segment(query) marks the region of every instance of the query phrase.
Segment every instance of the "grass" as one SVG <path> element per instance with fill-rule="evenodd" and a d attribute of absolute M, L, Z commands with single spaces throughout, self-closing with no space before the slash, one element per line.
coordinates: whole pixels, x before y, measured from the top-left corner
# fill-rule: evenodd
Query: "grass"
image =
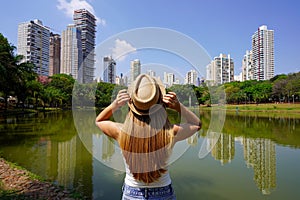
<path fill-rule="evenodd" d="M 23 194 L 20 194 L 19 191 L 15 190 L 10 190 L 6 189 L 4 184 L 0 179 L 0 198 L 1 200 L 10 199 L 16 199 L 25 200 L 30 199 L 30 198 Z M 48 182 L 44 178 L 27 170 L 26 168 L 22 167 L 15 163 L 10 162 L 6 160 L 4 161 L 9 164 L 10 168 L 14 169 L 18 169 L 23 171 L 25 172 L 24 176 L 26 176 L 30 178 L 32 180 L 37 180 L 41 182 Z M 74 189 L 72 190 L 70 190 L 70 197 L 74 198 L 75 199 L 83 199 L 84 197 Z M 66 189 L 64 186 L 60 185 L 56 186 L 56 185 L 53 186 L 57 187 L 62 191 Z M 0 159 L 4 159 L 1 156 L 0 154 Z"/>
<path fill-rule="evenodd" d="M 264 111 L 281 112 L 283 111 L 290 112 L 292 111 L 296 113 L 300 113 L 300 104 L 291 104 L 285 103 L 287 104 L 238 104 L 232 105 L 234 104 L 228 104 L 224 106 L 213 106 L 216 107 L 223 108 L 227 110 L 228 111 L 236 111 L 238 108 L 238 111 Z M 204 109 L 209 109 L 209 106 L 208 108 L 202 107 Z"/>
<path fill-rule="evenodd" d="M 287 117 L 300 118 L 300 104 L 284 103 L 286 104 L 277 104 L 271 103 L 269 104 L 235 104 L 237 105 L 228 104 L 224 106 L 213 106 L 213 108 L 226 109 L 226 113 L 230 115 L 237 115 L 235 114 L 251 116 L 272 117 Z M 204 106 L 201 107 L 202 110 L 211 110 L 212 108 Z"/>
<path fill-rule="evenodd" d="M 29 171 L 25 168 L 18 165 L 18 164 L 7 161 L 6 161 L 12 169 L 13 168 L 18 169 L 23 171 L 26 172 L 24 175 L 29 177 L 29 178 L 33 180 L 37 180 L 43 182 L 48 181 L 46 180 L 42 177 Z"/>

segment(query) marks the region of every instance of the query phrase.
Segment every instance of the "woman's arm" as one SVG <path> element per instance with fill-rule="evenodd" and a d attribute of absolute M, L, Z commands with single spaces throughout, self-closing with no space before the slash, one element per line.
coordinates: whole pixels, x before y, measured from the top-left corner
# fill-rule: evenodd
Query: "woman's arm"
<path fill-rule="evenodd" d="M 182 117 L 186 120 L 186 123 L 183 123 L 178 125 L 174 125 L 173 129 L 175 134 L 176 134 L 175 141 L 179 141 L 187 138 L 191 136 L 196 132 L 201 129 L 201 120 L 191 111 L 178 101 L 176 94 L 177 93 L 171 92 L 170 92 L 163 97 L 163 101 L 167 106 L 168 107 L 175 110 L 180 113 Z"/>
<path fill-rule="evenodd" d="M 120 90 L 118 94 L 116 99 L 107 107 L 102 111 L 99 114 L 96 118 L 95 122 L 98 127 L 108 136 L 113 138 L 117 140 L 118 139 L 120 124 L 115 122 L 110 121 L 110 117 L 112 116 L 113 112 L 117 110 L 120 107 L 126 104 L 130 98 L 128 93 L 127 93 L 126 89 L 122 89 L 124 90 Z"/>

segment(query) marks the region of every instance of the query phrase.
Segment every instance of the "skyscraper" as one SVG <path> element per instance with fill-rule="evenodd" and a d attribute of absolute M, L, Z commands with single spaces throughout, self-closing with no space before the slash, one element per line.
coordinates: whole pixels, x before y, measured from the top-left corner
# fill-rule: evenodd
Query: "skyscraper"
<path fill-rule="evenodd" d="M 49 50 L 50 48 L 49 55 L 49 76 L 51 76 L 55 74 L 59 74 L 60 72 L 60 63 L 61 57 L 60 59 L 61 47 L 61 38 L 59 34 L 53 34 L 51 31 L 50 36 L 50 45 Z"/>
<path fill-rule="evenodd" d="M 139 59 L 134 59 L 136 60 L 131 61 L 130 66 L 130 81 L 129 85 L 130 84 L 135 80 L 137 76 L 141 74 L 141 64 Z"/>
<path fill-rule="evenodd" d="M 253 75 L 255 80 L 268 80 L 274 77 L 274 31 L 272 30 L 268 30 L 266 25 L 264 25 L 259 27 L 257 31 L 252 35 L 252 42 L 253 64 L 254 71 Z"/>
<path fill-rule="evenodd" d="M 95 55 L 94 51 L 95 45 L 95 40 L 96 24 L 96 20 L 95 16 L 85 9 L 74 10 L 74 13 L 73 18 L 75 26 L 81 30 L 81 42 L 83 58 L 83 62 L 82 71 L 83 75 L 82 80 L 83 83 L 89 83 L 93 81 L 94 77 L 94 73 Z"/>
<path fill-rule="evenodd" d="M 103 78 L 104 82 L 113 83 L 115 83 L 116 73 L 116 63 L 112 57 L 104 57 L 103 60 L 104 70 L 103 74 Z"/>
<path fill-rule="evenodd" d="M 197 85 L 197 79 L 198 75 L 196 71 L 194 70 L 189 70 L 191 71 L 187 72 L 185 79 L 185 84 Z"/>
<path fill-rule="evenodd" d="M 147 70 L 147 74 L 152 77 L 156 77 L 156 72 L 150 69 L 151 70 Z"/>
<path fill-rule="evenodd" d="M 254 78 L 253 74 L 254 74 L 253 64 L 252 59 L 253 61 L 252 57 L 253 58 L 252 50 L 248 51 L 247 49 L 246 53 L 243 58 L 242 63 L 242 81 L 251 80 L 255 79 Z"/>
<path fill-rule="evenodd" d="M 83 61 L 81 42 L 81 31 L 73 24 L 67 26 L 67 29 L 62 32 L 61 47 L 61 60 L 60 73 L 69 74 L 67 75 L 72 75 L 73 78 L 78 80 L 78 82 L 82 83 L 82 74 L 82 70 L 79 69 L 82 67 L 82 59 Z"/>
<path fill-rule="evenodd" d="M 214 85 L 221 84 L 234 81 L 234 64 L 233 59 L 229 56 L 231 55 L 226 56 L 225 54 L 220 54 L 220 56 L 214 58 L 214 60 L 206 67 L 207 71 L 207 81 Z"/>
<path fill-rule="evenodd" d="M 24 57 L 23 61 L 25 62 L 29 61 L 35 65 L 34 71 L 39 75 L 49 76 L 49 47 L 50 29 L 42 24 L 42 21 L 35 19 L 35 20 L 27 22 L 20 23 L 18 26 L 18 42 L 17 55 L 23 55 Z"/>
<path fill-rule="evenodd" d="M 171 87 L 175 82 L 175 75 L 174 73 L 170 73 L 164 72 L 164 74 L 163 83 L 164 83 L 166 87 Z"/>

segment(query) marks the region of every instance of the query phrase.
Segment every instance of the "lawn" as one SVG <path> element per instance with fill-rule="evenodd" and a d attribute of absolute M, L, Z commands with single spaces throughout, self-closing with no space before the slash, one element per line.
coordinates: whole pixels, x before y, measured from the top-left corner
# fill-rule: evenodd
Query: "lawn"
<path fill-rule="evenodd" d="M 300 118 L 300 104 L 285 103 L 279 104 L 272 103 L 268 104 L 239 104 L 231 105 L 233 104 L 228 104 L 224 106 L 217 106 L 219 105 L 213 106 L 215 110 L 216 108 L 225 109 L 226 109 L 227 114 L 251 115 L 259 116 L 263 116 L 270 117 L 270 116 L 275 117 L 280 117 L 278 116 L 285 117 L 295 117 Z M 211 107 L 201 106 L 202 111 L 203 110 L 209 110 L 213 109 Z"/>

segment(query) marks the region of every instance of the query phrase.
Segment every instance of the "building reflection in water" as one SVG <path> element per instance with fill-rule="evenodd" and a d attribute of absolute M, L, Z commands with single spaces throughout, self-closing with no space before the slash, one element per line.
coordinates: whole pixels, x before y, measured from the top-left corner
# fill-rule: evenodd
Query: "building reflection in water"
<path fill-rule="evenodd" d="M 75 175 L 76 161 L 76 141 L 77 137 L 73 136 L 70 141 L 60 142 L 58 144 L 58 153 L 57 180 L 60 184 L 65 186 L 69 188 L 73 188 L 74 179 Z"/>
<path fill-rule="evenodd" d="M 50 159 L 52 161 L 49 166 L 51 166 L 51 170 L 48 171 L 48 177 L 53 177 L 52 179 L 56 181 L 58 185 L 62 185 L 68 188 L 73 189 L 84 192 L 83 196 L 91 197 L 92 193 L 92 172 L 93 174 L 92 165 L 92 156 L 86 149 L 82 143 L 78 135 L 74 135 L 71 139 L 64 141 L 57 142 L 53 142 L 49 141 L 47 145 L 47 155 Z"/>
<path fill-rule="evenodd" d="M 270 194 L 272 190 L 276 188 L 276 160 L 275 143 L 269 139 L 258 138 L 254 139 L 250 138 L 243 138 L 242 143 L 244 147 L 244 158 L 248 168 L 252 167 L 254 171 L 254 180 L 257 186 L 263 194 Z"/>
<path fill-rule="evenodd" d="M 211 154 L 215 159 L 220 161 L 222 165 L 232 161 L 231 160 L 234 158 L 235 150 L 235 145 L 234 138 L 232 135 L 226 134 L 221 133 L 219 137 L 217 138 L 210 138 L 208 144 L 209 146 L 210 144 L 209 149 L 213 149 L 211 150 Z"/>
<path fill-rule="evenodd" d="M 254 180 L 259 190 L 264 194 L 270 194 L 272 190 L 276 187 L 276 160 L 275 143 L 268 139 L 256 138 L 247 138 L 243 137 L 242 139 L 236 138 L 233 135 L 221 133 L 219 134 L 215 134 L 216 137 L 210 137 L 207 141 L 207 149 L 211 149 L 211 153 L 212 157 L 219 161 L 223 165 L 229 163 L 234 159 L 235 153 L 235 141 L 240 140 L 244 150 L 244 158 L 248 168 L 253 168 L 254 172 Z M 99 147 L 101 146 L 101 150 L 99 151 L 100 155 L 103 161 L 111 162 L 114 158 L 118 152 L 116 152 L 116 147 L 113 141 L 112 141 L 107 137 L 103 137 L 103 135 L 98 135 L 95 139 L 99 141 L 102 144 L 100 145 L 93 144 Z M 194 146 L 198 145 L 198 134 L 196 134 L 185 140 L 190 146 Z M 94 153 L 98 151 L 95 148 Z M 70 148 L 69 151 L 73 151 Z M 69 163 L 70 165 L 73 163 Z"/>
<path fill-rule="evenodd" d="M 254 172 L 254 180 L 259 190 L 264 194 L 270 194 L 272 190 L 274 190 L 276 186 L 276 160 L 275 143 L 269 139 L 257 138 L 249 138 L 243 137 L 241 140 L 241 144 L 243 145 L 244 153 L 244 158 L 248 168 L 253 168 Z M 211 149 L 211 154 L 215 159 L 220 161 L 222 165 L 229 163 L 234 159 L 235 151 L 235 141 L 239 139 L 229 134 L 220 133 L 220 136 L 215 138 L 211 137 L 208 139 L 207 144 L 208 145 L 207 149 Z M 192 138 L 189 138 L 187 143 L 195 145 L 192 141 L 196 141 Z"/>
<path fill-rule="evenodd" d="M 187 138 L 187 143 L 191 146 L 196 146 L 198 143 L 198 134 L 195 134 L 191 136 L 192 137 Z"/>
<path fill-rule="evenodd" d="M 115 147 L 114 142 L 110 138 L 105 136 L 105 137 L 102 138 L 102 160 L 110 160 L 110 159 L 113 155 L 115 152 Z"/>

